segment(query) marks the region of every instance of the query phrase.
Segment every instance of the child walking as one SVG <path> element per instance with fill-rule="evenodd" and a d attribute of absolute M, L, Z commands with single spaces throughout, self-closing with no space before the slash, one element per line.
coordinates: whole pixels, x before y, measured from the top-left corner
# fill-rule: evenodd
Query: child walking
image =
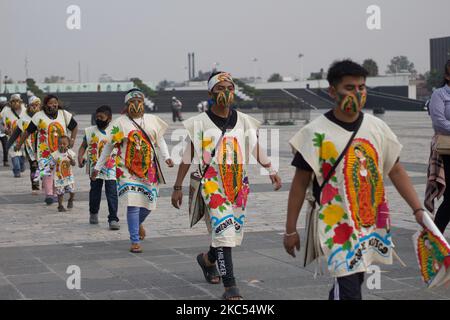
<path fill-rule="evenodd" d="M 74 191 L 74 177 L 72 167 L 76 165 L 75 160 L 75 153 L 69 149 L 70 137 L 64 135 L 58 138 L 58 150 L 52 153 L 50 159 L 50 167 L 53 171 L 54 177 L 54 186 L 58 199 L 58 212 L 67 212 L 63 205 L 64 195 L 68 193 L 70 194 L 67 206 L 69 209 L 73 208 L 73 203 L 75 194 Z"/>
<path fill-rule="evenodd" d="M 98 224 L 98 212 L 100 208 L 102 189 L 104 183 L 105 185 L 105 192 L 109 210 L 108 221 L 110 230 L 120 230 L 119 219 L 117 215 L 118 205 L 118 200 L 116 180 L 116 158 L 114 150 L 111 157 L 110 155 L 105 164 L 99 173 L 96 180 L 91 180 L 90 185 L 89 200 L 90 224 Z M 95 115 L 96 122 L 96 126 L 92 126 L 85 129 L 85 135 L 82 143 L 79 149 L 78 156 L 79 167 L 82 168 L 86 163 L 84 156 L 87 152 L 87 162 L 86 171 L 89 176 L 91 176 L 104 147 L 108 142 L 108 136 L 107 132 L 112 118 L 112 109 L 105 105 L 98 108 Z"/>

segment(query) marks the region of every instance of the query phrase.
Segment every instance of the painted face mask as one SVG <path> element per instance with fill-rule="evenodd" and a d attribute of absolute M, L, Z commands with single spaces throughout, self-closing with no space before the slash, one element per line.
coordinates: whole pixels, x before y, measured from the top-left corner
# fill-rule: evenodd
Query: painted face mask
<path fill-rule="evenodd" d="M 35 113 L 39 111 L 40 107 L 40 105 L 38 104 L 31 104 L 28 109 L 28 113 L 30 116 L 35 114 Z"/>
<path fill-rule="evenodd" d="M 213 97 L 216 104 L 216 105 L 225 107 L 229 107 L 233 104 L 234 100 L 234 94 L 232 91 L 228 90 L 223 90 L 225 91 L 221 91 L 214 93 L 213 92 Z"/>
<path fill-rule="evenodd" d="M 128 111 L 131 117 L 139 117 L 143 115 L 145 110 L 144 107 L 144 102 L 140 101 L 130 101 L 128 104 Z"/>
<path fill-rule="evenodd" d="M 367 96 L 366 92 L 359 92 L 343 95 L 339 93 L 338 92 L 338 96 L 337 101 L 341 110 L 346 113 L 351 114 L 355 114 L 362 110 L 365 105 Z"/>

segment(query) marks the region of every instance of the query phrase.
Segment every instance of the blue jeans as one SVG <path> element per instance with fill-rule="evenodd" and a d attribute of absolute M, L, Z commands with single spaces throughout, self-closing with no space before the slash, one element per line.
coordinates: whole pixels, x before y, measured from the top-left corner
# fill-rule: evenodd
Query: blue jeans
<path fill-rule="evenodd" d="M 117 215 L 118 207 L 118 199 L 116 181 L 114 180 L 107 180 L 97 179 L 94 181 L 91 180 L 90 184 L 89 201 L 89 210 L 90 214 L 98 214 L 100 207 L 102 192 L 103 182 L 105 185 L 105 192 L 108 205 L 109 213 L 108 218 L 108 222 L 115 221 L 119 222 L 119 219 Z"/>
<path fill-rule="evenodd" d="M 12 168 L 14 176 L 19 176 L 21 172 L 24 172 L 25 170 L 25 158 L 26 157 L 22 156 L 11 157 L 12 163 Z"/>
<path fill-rule="evenodd" d="M 140 243 L 139 234 L 139 227 L 150 213 L 150 212 L 147 208 L 128 206 L 127 209 L 127 215 L 128 227 L 130 235 L 130 239 L 132 243 Z"/>

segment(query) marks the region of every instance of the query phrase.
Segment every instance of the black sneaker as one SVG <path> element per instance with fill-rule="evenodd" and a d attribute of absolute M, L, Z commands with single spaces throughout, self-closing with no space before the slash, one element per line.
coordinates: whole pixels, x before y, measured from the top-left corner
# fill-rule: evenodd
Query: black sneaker
<path fill-rule="evenodd" d="M 54 203 L 54 201 L 53 197 L 46 197 L 45 199 L 45 203 L 48 205 L 50 205 Z"/>
<path fill-rule="evenodd" d="M 98 214 L 90 214 L 89 223 L 92 224 L 98 224 Z"/>
<path fill-rule="evenodd" d="M 67 210 L 62 206 L 58 206 L 58 212 L 66 212 Z"/>
<path fill-rule="evenodd" d="M 120 230 L 120 226 L 118 222 L 116 221 L 113 221 L 109 222 L 109 229 L 112 230 Z"/>

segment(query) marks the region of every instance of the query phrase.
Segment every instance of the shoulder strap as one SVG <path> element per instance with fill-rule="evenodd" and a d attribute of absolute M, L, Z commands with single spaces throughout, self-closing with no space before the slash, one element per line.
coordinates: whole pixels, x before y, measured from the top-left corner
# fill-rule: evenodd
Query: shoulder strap
<path fill-rule="evenodd" d="M 215 154 L 216 150 L 225 134 L 232 115 L 232 109 L 230 109 L 228 114 L 227 119 L 225 123 L 221 129 L 221 135 L 216 144 L 214 148 L 211 153 L 211 161 L 215 156 Z M 199 169 L 201 174 L 202 179 L 204 177 L 211 164 L 211 162 L 210 161 L 205 167 L 202 174 L 201 169 L 201 165 L 199 165 Z"/>
<path fill-rule="evenodd" d="M 362 124 L 364 116 L 364 114 L 362 114 L 362 116 L 359 121 L 355 130 L 352 134 L 345 147 L 341 153 L 331 169 L 328 174 L 324 179 L 318 190 L 320 195 L 322 190 L 331 178 L 335 172 L 335 171 L 339 164 L 342 160 L 350 146 L 359 130 Z"/>

